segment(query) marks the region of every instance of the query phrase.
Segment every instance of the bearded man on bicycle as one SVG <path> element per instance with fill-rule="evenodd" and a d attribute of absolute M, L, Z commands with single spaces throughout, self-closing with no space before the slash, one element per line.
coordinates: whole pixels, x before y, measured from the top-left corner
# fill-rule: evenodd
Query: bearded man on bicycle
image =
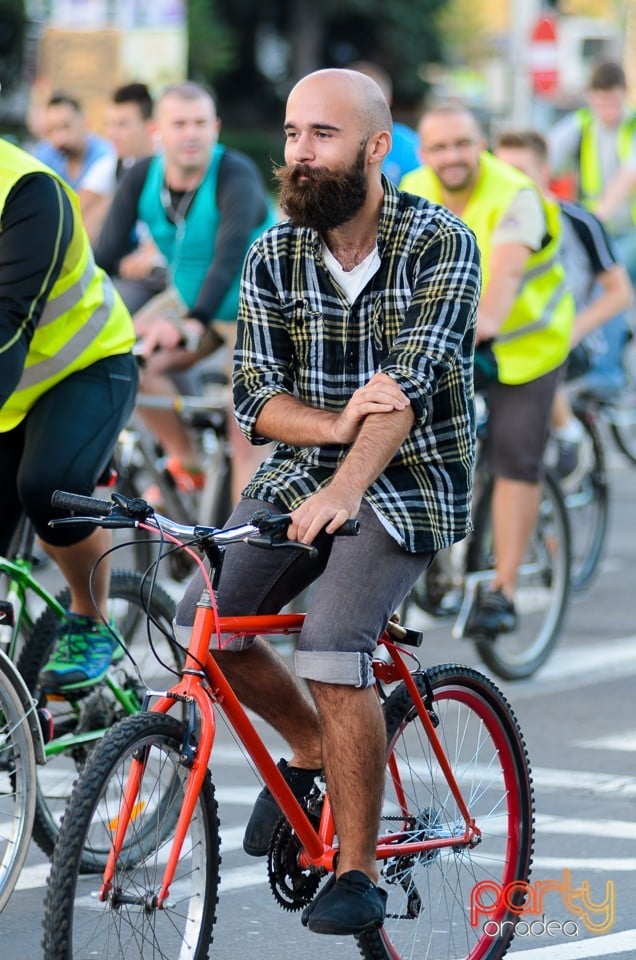
<path fill-rule="evenodd" d="M 236 636 L 215 653 L 241 701 L 270 723 L 291 746 L 292 758 L 279 764 L 294 793 L 301 799 L 324 767 L 339 840 L 338 871 L 302 915 L 311 931 L 347 936 L 383 924 L 386 898 L 379 887 L 375 851 L 383 792 L 386 734 L 371 665 L 376 641 L 388 619 L 440 549 L 465 536 L 469 528 L 474 442 L 472 364 L 480 278 L 478 254 L 472 232 L 443 208 L 400 192 L 380 173 L 391 144 L 391 115 L 383 93 L 374 80 L 356 71 L 328 69 L 308 75 L 295 86 L 287 100 L 285 166 L 277 170 L 281 207 L 290 219 L 270 229 L 250 247 L 244 267 L 234 363 L 234 400 L 239 425 L 252 444 L 276 441 L 274 452 L 259 467 L 229 523 L 240 523 L 260 507 L 293 514 L 289 538 L 315 544 L 320 557 L 315 561 L 300 549 L 257 554 L 244 543 L 227 550 L 216 597 L 222 614 L 276 612 L 317 578 L 296 654 L 296 673 L 310 684 L 311 701 L 280 657 L 262 640 L 248 645 Z M 280 810 L 266 789 L 259 796 L 244 837 L 244 849 L 253 856 L 265 856 Z M 177 612 L 177 635 L 187 637 L 204 580 L 196 574 Z M 327 535 L 355 516 L 360 518 L 360 537 L 332 539 Z"/>
<path fill-rule="evenodd" d="M 58 564 L 71 590 L 71 604 L 58 649 L 42 675 L 45 689 L 62 693 L 90 686 L 104 677 L 117 643 L 110 629 L 97 619 L 99 610 L 106 609 L 109 587 L 109 564 L 100 564 L 94 581 L 95 605 L 89 589 L 89 572 L 109 544 L 109 532 L 90 526 L 48 527 L 49 519 L 61 515 L 50 507 L 51 493 L 61 486 L 90 496 L 108 463 L 119 432 L 132 411 L 137 383 L 136 363 L 131 354 L 134 332 L 130 316 L 106 275 L 95 265 L 75 192 L 48 167 L 4 140 L 0 140 L 0 552 L 6 554 L 22 510 L 31 519 L 47 554 Z"/>

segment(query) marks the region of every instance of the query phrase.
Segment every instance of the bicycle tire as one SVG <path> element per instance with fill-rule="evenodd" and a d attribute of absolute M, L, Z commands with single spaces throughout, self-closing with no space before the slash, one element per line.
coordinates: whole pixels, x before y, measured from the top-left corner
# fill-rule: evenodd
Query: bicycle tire
<path fill-rule="evenodd" d="M 569 522 L 561 488 L 551 472 L 547 471 L 544 477 L 539 515 L 523 562 L 519 571 L 515 599 L 518 615 L 517 628 L 512 632 L 499 634 L 494 638 L 474 638 L 475 647 L 486 666 L 499 677 L 506 680 L 522 679 L 533 675 L 549 657 L 560 636 L 569 601 L 571 558 Z M 492 482 L 486 485 L 478 503 L 475 516 L 475 530 L 468 550 L 467 567 L 468 571 L 486 571 L 494 569 L 491 510 Z"/>
<path fill-rule="evenodd" d="M 584 408 L 575 408 L 574 412 L 582 426 L 584 435 L 579 446 L 578 465 L 571 475 L 560 480 L 570 524 L 571 555 L 570 587 L 575 592 L 580 592 L 590 586 L 597 572 L 604 551 L 609 521 L 609 486 L 602 442 L 593 418 Z"/>
<path fill-rule="evenodd" d="M 126 709 L 113 696 L 104 681 L 86 696 L 76 701 L 47 701 L 40 691 L 39 676 L 51 653 L 59 635 L 60 621 L 54 611 L 46 609 L 35 623 L 29 643 L 19 658 L 18 667 L 29 689 L 43 706 L 46 702 L 52 712 L 56 731 L 55 738 L 47 747 L 47 764 L 37 770 L 37 794 L 33 833 L 34 840 L 46 856 L 51 856 L 56 843 L 65 806 L 73 783 L 95 744 L 95 739 L 85 745 L 73 740 L 74 734 L 106 729 L 127 713 Z M 145 628 L 146 617 L 142 601 L 142 575 L 133 571 L 112 571 L 109 592 L 110 609 L 136 661 L 141 663 L 146 652 L 147 638 Z M 170 630 L 176 604 L 163 588 L 155 586 L 149 601 L 150 615 Z M 153 639 L 157 644 L 161 638 L 162 659 L 170 658 L 169 666 L 176 670 L 183 660 L 179 649 L 170 645 L 153 629 Z M 56 597 L 63 606 L 68 607 L 71 593 L 65 589 Z M 56 738 L 64 734 L 69 737 L 62 752 L 57 753 Z M 125 675 L 122 684 L 138 687 L 138 682 L 132 672 Z M 157 668 L 157 676 L 162 678 L 166 672 L 147 657 L 146 662 Z M 121 670 L 126 671 L 128 662 L 125 658 L 120 661 Z M 140 704 L 144 692 L 139 689 L 137 698 Z M 147 584 L 143 596 L 148 598 Z"/>
<path fill-rule="evenodd" d="M 172 835 L 165 822 L 175 823 L 188 773 L 180 758 L 186 728 L 179 720 L 162 714 L 141 713 L 121 722 L 105 736 L 89 760 L 72 794 L 53 859 L 44 906 L 44 960 L 72 960 L 98 955 L 112 960 L 161 958 L 203 960 L 209 956 L 216 916 L 220 859 L 219 822 L 213 783 L 207 770 L 181 853 L 167 903 L 160 910 L 152 905 L 152 896 L 158 893 Z M 125 845 L 117 863 L 110 898 L 103 903 L 92 894 L 101 887 L 102 874 L 82 875 L 81 864 L 95 843 L 100 850 L 96 859 L 101 860 L 101 848 L 109 843 L 119 814 L 122 791 L 130 763 L 143 754 L 144 772 L 139 803 L 128 828 L 133 834 L 133 843 Z M 166 806 L 174 815 L 166 817 Z M 148 819 L 147 829 L 139 835 Z"/>
<path fill-rule="evenodd" d="M 382 928 L 356 937 L 361 954 L 367 960 L 439 960 L 442 956 L 472 960 L 501 960 L 513 940 L 517 914 L 503 905 L 493 907 L 490 917 L 501 931 L 498 935 L 471 921 L 471 902 L 479 881 L 496 882 L 504 889 L 508 883 L 528 883 L 533 853 L 534 827 L 532 782 L 525 743 L 512 709 L 494 683 L 476 670 L 448 663 L 426 672 L 434 697 L 433 708 L 439 720 L 437 734 L 466 799 L 470 813 L 483 837 L 475 847 L 445 847 L 413 857 L 404 857 L 380 863 L 380 883 L 388 893 L 387 916 Z M 465 825 L 404 683 L 394 690 L 384 705 L 388 742 L 387 757 L 397 761 L 400 788 L 404 793 L 407 815 L 388 766 L 380 834 L 412 832 L 415 838 L 461 836 Z M 422 673 L 414 678 L 423 698 L 428 685 Z M 513 903 L 520 909 L 524 899 L 522 889 Z"/>
<path fill-rule="evenodd" d="M 627 381 L 619 396 L 615 401 L 606 403 L 605 412 L 608 416 L 610 431 L 619 449 L 632 464 L 636 464 L 636 333 L 632 333 L 630 341 L 626 348 L 623 363 Z"/>
<path fill-rule="evenodd" d="M 32 734 L 26 718 L 23 704 L 9 676 L 4 670 L 0 660 L 0 913 L 6 905 L 16 885 L 29 847 L 35 810 L 36 761 Z"/>

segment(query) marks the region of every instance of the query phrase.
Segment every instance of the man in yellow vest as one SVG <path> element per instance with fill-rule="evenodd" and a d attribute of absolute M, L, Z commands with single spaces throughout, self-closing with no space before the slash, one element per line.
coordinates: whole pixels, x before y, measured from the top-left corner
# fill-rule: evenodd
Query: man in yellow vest
<path fill-rule="evenodd" d="M 560 234 L 559 207 L 543 198 L 529 178 L 485 151 L 486 143 L 475 116 L 460 103 L 435 105 L 424 114 L 419 125 L 420 151 L 426 165 L 404 177 L 400 188 L 446 206 L 474 231 L 480 251 L 483 279 L 477 326 L 477 347 L 492 343 L 497 365 L 497 379 L 488 386 L 489 421 L 486 453 L 495 480 L 492 509 L 496 571 L 491 587 L 480 594 L 466 631 L 474 636 L 489 637 L 515 630 L 517 619 L 514 597 L 517 575 L 538 511 L 544 452 L 554 395 L 568 351 L 575 307 L 564 281 L 564 271 L 557 257 Z"/>
<path fill-rule="evenodd" d="M 611 237 L 617 254 L 628 270 L 632 283 L 636 284 L 636 112 L 628 106 L 626 78 L 623 68 L 616 62 L 600 62 L 592 72 L 587 93 L 588 106 L 568 114 L 556 123 L 548 133 L 549 161 L 553 175 L 574 174 L 576 181 L 576 199 L 594 213 L 603 222 Z"/>
<path fill-rule="evenodd" d="M 94 583 L 95 605 L 89 589 L 89 570 L 108 545 L 109 532 L 85 526 L 48 527 L 50 518 L 61 515 L 50 507 L 51 493 L 58 487 L 89 496 L 107 465 L 116 440 L 133 407 L 137 381 L 136 363 L 130 352 L 135 338 L 130 316 L 106 275 L 95 265 L 76 194 L 56 173 L 25 152 L 0 138 L 0 553 L 6 553 L 22 511 L 30 517 L 47 553 L 58 564 L 71 590 L 71 604 L 58 649 L 42 674 L 45 690 L 64 693 L 93 685 L 104 676 L 118 643 L 113 633 L 98 617 L 106 609 L 109 586 L 109 564 L 100 564 Z"/>

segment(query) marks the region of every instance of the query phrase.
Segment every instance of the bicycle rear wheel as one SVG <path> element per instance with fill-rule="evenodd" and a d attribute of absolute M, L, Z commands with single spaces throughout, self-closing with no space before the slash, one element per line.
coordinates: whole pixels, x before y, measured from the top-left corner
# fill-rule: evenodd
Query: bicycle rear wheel
<path fill-rule="evenodd" d="M 93 955 L 115 960 L 162 960 L 201 960 L 208 957 L 216 915 L 219 863 L 219 826 L 214 790 L 208 770 L 188 829 L 167 904 L 157 910 L 152 898 L 158 894 L 172 839 L 172 829 L 182 802 L 188 771 L 180 759 L 186 728 L 179 720 L 160 714 L 144 713 L 127 719 L 106 735 L 88 763 L 70 799 L 53 860 L 44 909 L 44 960 L 80 960 Z M 104 903 L 96 897 L 102 883 L 102 874 L 81 876 L 81 864 L 88 857 L 100 862 L 110 847 L 119 814 L 122 794 L 130 766 L 145 757 L 141 791 L 116 868 L 110 895 Z"/>
<path fill-rule="evenodd" d="M 30 640 L 17 664 L 29 688 L 52 712 L 55 731 L 54 739 L 46 746 L 47 763 L 37 771 L 37 798 L 33 834 L 35 841 L 47 856 L 51 856 L 59 833 L 61 819 L 75 779 L 103 733 L 119 719 L 140 708 L 145 691 L 126 655 L 111 668 L 113 678 L 109 677 L 77 699 L 46 699 L 40 692 L 39 676 L 50 655 L 59 635 L 60 621 L 53 611 L 46 610 L 34 626 Z M 177 671 L 182 661 L 181 651 L 153 625 L 148 626 L 144 606 L 145 597 L 151 617 L 170 634 L 175 602 L 162 588 L 156 587 L 149 596 L 148 585 L 142 592 L 142 575 L 131 571 L 112 571 L 109 593 L 109 612 L 126 642 L 127 648 L 139 667 L 146 685 L 153 688 L 165 686 L 169 669 Z M 65 589 L 57 598 L 65 607 L 70 602 L 70 593 Z M 153 655 L 151 642 L 161 659 L 160 664 Z M 124 704 L 118 698 L 123 692 L 128 699 Z"/>
<path fill-rule="evenodd" d="M 590 585 L 597 571 L 603 552 L 608 528 L 609 510 L 609 488 L 603 446 L 591 412 L 575 407 L 575 413 L 583 428 L 584 433 L 579 447 L 578 464 L 572 474 L 560 481 L 569 518 L 571 550 L 570 586 L 573 591 L 581 591 Z"/>
<path fill-rule="evenodd" d="M 434 695 L 433 709 L 439 720 L 437 735 L 482 837 L 476 846 L 445 847 L 414 856 L 402 856 L 380 864 L 381 884 L 388 892 L 387 915 L 383 928 L 357 937 L 361 953 L 368 960 L 439 960 L 445 958 L 476 960 L 499 960 L 506 952 L 513 937 L 518 914 L 493 901 L 493 892 L 515 882 L 524 884 L 529 877 L 533 846 L 533 797 L 526 747 L 512 710 L 496 686 L 479 672 L 456 665 L 441 665 L 426 672 Z M 396 775 L 387 767 L 381 834 L 399 833 L 403 840 L 409 833 L 416 839 L 461 837 L 466 826 L 404 684 L 398 685 L 384 705 L 388 739 L 388 758 L 395 762 Z M 490 911 L 474 923 L 475 898 Z M 423 674 L 414 678 L 423 697 L 427 691 Z M 521 907 L 523 897 L 520 891 L 513 902 Z M 482 880 L 489 884 L 488 892 L 478 886 Z"/>
<path fill-rule="evenodd" d="M 13 891 L 26 856 L 31 836 L 35 807 L 36 763 L 32 734 L 25 716 L 24 706 L 10 678 L 3 668 L 0 659 L 0 912 L 4 907 Z"/>
<path fill-rule="evenodd" d="M 545 475 L 538 518 L 519 572 L 515 599 L 518 615 L 517 627 L 514 631 L 491 638 L 475 638 L 475 645 L 484 663 L 499 677 L 510 681 L 533 675 L 549 656 L 559 637 L 569 601 L 571 556 L 569 523 L 563 496 L 557 480 L 549 472 Z M 494 571 L 494 557 L 491 512 L 492 485 L 488 484 L 478 504 L 475 519 L 475 531 L 470 545 L 467 564 L 468 571 Z"/>

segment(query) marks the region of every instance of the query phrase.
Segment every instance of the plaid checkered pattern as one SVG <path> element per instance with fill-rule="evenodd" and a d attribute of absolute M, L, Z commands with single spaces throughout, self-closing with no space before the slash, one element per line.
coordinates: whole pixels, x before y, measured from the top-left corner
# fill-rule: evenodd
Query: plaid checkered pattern
<path fill-rule="evenodd" d="M 244 267 L 234 363 L 234 395 L 237 419 L 244 434 L 254 443 L 267 442 L 255 433 L 255 423 L 266 402 L 280 393 L 292 394 L 310 407 L 341 412 L 355 390 L 363 386 L 379 370 L 391 376 L 410 399 L 416 419 L 413 428 L 381 476 L 367 490 L 366 499 L 410 553 L 440 549 L 465 536 L 470 526 L 470 494 L 474 456 L 473 376 L 474 331 L 481 279 L 478 253 L 473 233 L 446 209 L 398 190 L 384 179 L 385 195 L 379 224 L 378 249 L 382 266 L 351 305 L 324 265 L 319 234 L 283 221 L 266 232 L 251 247 Z M 278 443 L 244 492 L 291 511 L 328 481 L 347 451 L 347 446 L 299 447 Z"/>

